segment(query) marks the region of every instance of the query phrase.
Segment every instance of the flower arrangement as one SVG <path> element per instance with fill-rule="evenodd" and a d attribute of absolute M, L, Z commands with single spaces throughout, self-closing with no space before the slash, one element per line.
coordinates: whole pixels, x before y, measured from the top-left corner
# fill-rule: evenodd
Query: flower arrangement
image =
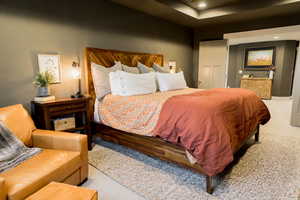
<path fill-rule="evenodd" d="M 47 72 L 39 73 L 37 74 L 33 83 L 35 85 L 38 87 L 38 92 L 37 96 L 40 97 L 45 97 L 50 96 L 49 88 L 48 87 L 53 81 L 53 76 L 50 72 L 46 71 Z"/>
<path fill-rule="evenodd" d="M 53 76 L 50 72 L 46 71 L 47 72 L 39 73 L 37 74 L 33 83 L 35 85 L 39 87 L 49 87 L 47 86 L 53 82 Z"/>

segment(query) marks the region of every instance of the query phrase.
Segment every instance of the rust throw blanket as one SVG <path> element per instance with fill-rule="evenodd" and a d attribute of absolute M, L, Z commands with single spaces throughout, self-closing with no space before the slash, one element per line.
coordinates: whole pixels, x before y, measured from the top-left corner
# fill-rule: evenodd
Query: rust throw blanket
<path fill-rule="evenodd" d="M 242 142 L 249 136 L 250 132 L 254 130 L 258 124 L 264 124 L 268 122 L 270 118 L 270 114 L 267 108 L 261 99 L 256 96 L 254 92 L 248 90 L 235 88 L 220 88 L 197 92 L 191 94 L 174 96 L 168 99 L 164 104 L 161 111 L 158 122 L 153 132 L 156 135 L 168 141 L 182 146 L 194 156 L 202 167 L 207 175 L 212 176 L 217 174 L 222 171 L 233 159 L 233 154 L 239 147 Z"/>

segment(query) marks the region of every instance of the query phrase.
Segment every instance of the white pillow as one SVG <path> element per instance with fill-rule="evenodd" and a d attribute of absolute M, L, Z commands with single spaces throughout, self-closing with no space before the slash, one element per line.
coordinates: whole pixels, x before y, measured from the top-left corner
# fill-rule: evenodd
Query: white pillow
<path fill-rule="evenodd" d="M 110 93 L 111 93 L 111 90 L 109 80 L 109 73 L 114 71 L 121 70 L 122 70 L 122 66 L 120 62 L 116 62 L 115 65 L 109 68 L 93 63 L 91 63 L 91 68 L 94 86 L 97 99 L 101 100 L 101 98 Z"/>
<path fill-rule="evenodd" d="M 110 72 L 109 74 L 111 89 L 113 95 L 128 96 L 147 94 L 156 92 L 157 88 L 156 84 L 155 73 L 153 72 L 142 74 L 135 74 L 129 73 L 122 71 L 118 71 L 114 72 Z"/>
<path fill-rule="evenodd" d="M 154 72 L 154 69 L 151 68 L 146 66 L 147 65 L 145 65 L 141 63 L 139 61 L 137 66 L 140 72 L 141 73 L 145 73 Z"/>
<path fill-rule="evenodd" d="M 170 67 L 166 66 L 164 67 L 159 65 L 155 63 L 153 63 L 153 69 L 157 72 L 166 73 L 170 73 Z"/>
<path fill-rule="evenodd" d="M 130 67 L 126 65 L 122 64 L 122 70 L 129 73 L 138 74 L 140 73 L 138 68 L 136 67 Z"/>
<path fill-rule="evenodd" d="M 184 76 L 183 72 L 173 73 L 164 73 L 156 72 L 156 77 L 160 91 L 165 91 L 181 89 L 187 88 L 187 85 Z"/>

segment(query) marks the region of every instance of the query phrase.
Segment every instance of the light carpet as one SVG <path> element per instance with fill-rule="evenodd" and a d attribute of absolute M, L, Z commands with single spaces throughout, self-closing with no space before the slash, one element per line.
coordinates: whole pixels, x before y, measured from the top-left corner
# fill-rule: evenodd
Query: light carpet
<path fill-rule="evenodd" d="M 217 184 L 214 194 L 210 195 L 205 192 L 205 177 L 201 175 L 182 168 L 170 163 L 158 160 L 119 145 L 113 144 L 98 140 L 96 146 L 89 154 L 89 163 L 123 185 L 149 200 L 173 200 L 226 199 L 257 199 L 268 200 L 270 199 L 295 200 L 299 199 L 300 177 L 300 129 L 288 126 L 288 111 L 279 109 L 281 105 L 280 100 L 278 103 L 268 102 L 268 105 L 271 111 L 272 119 L 269 124 L 261 128 L 261 142 L 257 144 L 249 143 L 239 154 L 233 165 L 229 166 L 224 173 L 217 178 Z"/>

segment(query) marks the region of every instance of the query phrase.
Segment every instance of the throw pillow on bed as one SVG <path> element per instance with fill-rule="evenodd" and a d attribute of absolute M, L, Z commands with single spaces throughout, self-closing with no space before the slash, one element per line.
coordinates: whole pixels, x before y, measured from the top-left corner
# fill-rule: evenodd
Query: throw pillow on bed
<path fill-rule="evenodd" d="M 92 63 L 91 66 L 92 75 L 95 91 L 97 99 L 99 99 L 99 100 L 106 95 L 110 93 L 111 93 L 111 89 L 109 79 L 109 73 L 114 71 L 121 70 L 122 70 L 122 66 L 120 62 L 116 62 L 114 66 L 108 68 L 98 64 Z"/>
<path fill-rule="evenodd" d="M 115 72 L 110 72 L 109 74 L 109 78 L 111 87 L 111 91 L 113 95 L 126 96 L 140 95 L 153 93 L 156 92 L 157 88 L 156 84 L 155 73 L 153 72 L 142 74 L 137 74 L 129 73 L 122 71 L 117 71 Z"/>
<path fill-rule="evenodd" d="M 138 74 L 140 73 L 139 69 L 136 67 L 130 67 L 126 65 L 122 64 L 122 70 L 129 73 Z"/>
<path fill-rule="evenodd" d="M 170 67 L 166 66 L 166 67 L 161 66 L 155 63 L 153 63 L 153 69 L 157 72 L 166 73 L 170 73 Z"/>
<path fill-rule="evenodd" d="M 141 63 L 139 61 L 137 66 L 140 72 L 141 73 L 145 73 L 154 72 L 154 69 L 151 68 L 146 66 L 147 65 L 145 65 Z"/>
<path fill-rule="evenodd" d="M 183 72 L 173 73 L 164 73 L 156 72 L 156 77 L 158 84 L 158 86 L 160 91 L 167 91 L 181 89 L 187 88 L 186 80 L 185 80 Z"/>

